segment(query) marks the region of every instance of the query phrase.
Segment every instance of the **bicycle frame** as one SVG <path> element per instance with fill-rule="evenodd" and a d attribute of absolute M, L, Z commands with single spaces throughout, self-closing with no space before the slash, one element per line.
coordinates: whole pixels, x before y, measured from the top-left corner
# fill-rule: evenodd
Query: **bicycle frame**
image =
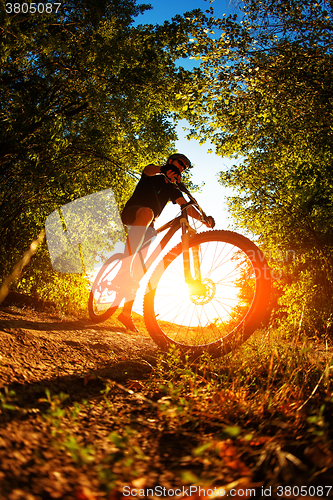
<path fill-rule="evenodd" d="M 142 250 L 150 245 L 151 239 L 146 242 L 138 252 L 144 274 L 147 272 L 153 263 L 166 246 L 176 232 L 181 228 L 182 230 L 182 236 L 181 236 L 183 260 L 185 282 L 193 288 L 195 294 L 205 293 L 204 285 L 201 282 L 201 275 L 199 257 L 199 246 L 193 246 L 192 249 L 194 275 L 193 279 L 191 272 L 191 261 L 190 257 L 189 244 L 191 236 L 196 234 L 196 230 L 190 226 L 188 219 L 187 207 L 194 205 L 198 209 L 202 216 L 203 221 L 206 217 L 206 216 L 201 208 L 191 194 L 183 186 L 182 190 L 189 196 L 190 200 L 189 202 L 182 206 L 182 210 L 181 215 L 165 224 L 156 230 L 157 234 L 169 229 L 169 230 L 160 242 L 159 246 L 157 247 L 146 261 L 142 258 Z"/>
<path fill-rule="evenodd" d="M 151 247 L 154 238 L 146 231 L 146 240 L 137 252 L 130 254 L 130 245 L 125 246 L 124 253 L 114 253 L 105 263 L 96 276 L 89 297 L 88 306 L 90 318 L 98 322 L 105 321 L 125 302 L 127 312 L 132 308 L 137 291 L 143 302 L 143 315 L 148 332 L 160 348 L 164 350 L 173 343 L 183 351 L 189 351 L 197 356 L 205 352 L 219 356 L 230 351 L 233 346 L 232 340 L 243 342 L 254 331 L 262 317 L 262 306 L 266 307 L 269 299 L 270 281 L 266 274 L 268 267 L 262 252 L 246 237 L 230 231 L 198 231 L 191 221 L 192 216 L 213 229 L 215 220 L 206 216 L 193 197 L 176 199 L 182 203 L 181 214 L 160 227 L 154 232 L 159 236 Z M 134 236 L 142 234 L 145 227 L 133 232 Z M 172 237 L 181 228 L 181 238 Z M 128 264 L 133 272 L 128 275 Z"/>
<path fill-rule="evenodd" d="M 180 222 L 181 216 L 179 216 L 165 224 L 156 230 L 157 234 L 161 233 L 166 230 L 169 229 L 169 230 L 164 236 L 161 240 L 158 247 L 153 251 L 149 258 L 145 261 L 142 256 L 142 250 L 151 244 L 151 239 L 144 243 L 144 245 L 139 249 L 138 253 L 142 266 L 144 273 L 146 273 L 149 269 L 153 263 L 169 242 L 173 236 L 181 227 Z"/>

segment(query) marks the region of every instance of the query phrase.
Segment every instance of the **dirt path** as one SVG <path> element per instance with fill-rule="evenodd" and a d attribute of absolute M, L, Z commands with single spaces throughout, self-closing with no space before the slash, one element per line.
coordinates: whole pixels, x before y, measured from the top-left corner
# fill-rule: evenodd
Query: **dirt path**
<path fill-rule="evenodd" d="M 45 399 L 48 391 L 52 398 L 62 393 L 67 395 L 65 406 L 73 407 L 74 402 L 87 401 L 87 418 L 83 417 L 82 427 L 89 438 L 96 433 L 95 441 L 105 443 L 105 428 L 110 433 L 120 420 L 128 420 L 138 405 L 136 395 L 124 386 L 132 383 L 141 384 L 140 380 L 147 379 L 154 369 L 158 349 L 141 326 L 142 334 L 129 334 L 115 318 L 99 325 L 86 320 L 69 317 L 61 317 L 50 309 L 35 309 L 29 300 L 27 305 L 15 296 L 15 300 L 6 300 L 0 307 L 0 500 L 48 500 L 52 498 L 73 499 L 95 499 L 95 495 L 82 493 L 88 481 L 89 489 L 94 487 L 95 476 L 91 477 L 89 465 L 78 467 L 74 460 L 55 443 L 52 435 L 61 425 L 60 440 L 70 432 L 67 426 L 74 425 L 72 420 L 61 416 L 58 424 L 47 423 L 41 416 L 50 406 Z M 106 381 L 117 381 L 110 398 L 116 415 L 114 424 L 110 422 L 110 413 L 101 411 L 99 404 Z M 52 418 L 58 419 L 56 412 Z"/>
<path fill-rule="evenodd" d="M 263 486 L 279 480 L 286 484 L 307 484 L 308 477 L 318 485 L 331 483 L 333 458 L 328 450 L 319 457 L 322 463 L 317 464 L 317 455 L 322 448 L 312 444 L 313 438 L 304 434 L 301 443 L 292 427 L 275 427 L 268 414 L 264 432 L 258 428 L 264 423 L 250 412 L 247 418 L 253 418 L 252 427 L 259 430 L 252 440 L 231 439 L 220 430 L 240 422 L 245 426 L 242 407 L 234 406 L 238 413 L 228 417 L 228 412 L 220 412 L 219 400 L 204 397 L 199 407 L 193 390 L 177 401 L 177 380 L 171 379 L 174 393 L 164 392 L 162 383 L 168 385 L 168 380 L 158 379 L 159 367 L 155 368 L 159 350 L 147 334 L 140 317 L 135 318 L 140 334 L 128 334 L 115 317 L 101 324 L 73 317 L 61 317 L 51 309 L 40 309 L 41 305 L 16 297 L 0 305 L 0 500 L 99 500 L 120 500 L 122 488 L 129 484 L 136 488 L 162 485 L 169 488 L 182 487 L 197 477 L 203 478 L 203 484 L 219 484 L 252 489 L 258 499 Z M 201 375 L 196 378 L 196 390 L 205 389 L 211 377 Z M 231 405 L 231 393 L 227 391 L 229 399 L 223 402 Z M 313 465 L 322 470 L 313 475 Z M 311 453 L 310 459 L 305 456 L 306 447 Z M 171 405 L 173 393 L 177 404 Z M 156 374 L 158 383 L 151 383 Z M 181 380 L 182 374 L 172 376 Z M 189 403 L 193 413 L 188 413 Z"/>
<path fill-rule="evenodd" d="M 29 392 L 33 385 L 39 384 L 57 392 L 61 390 L 68 392 L 73 393 L 73 383 L 76 387 L 77 398 L 86 397 L 87 388 L 85 382 L 87 378 L 107 378 L 119 381 L 133 378 L 138 379 L 146 377 L 151 371 L 158 351 L 157 347 L 145 332 L 141 335 L 127 332 L 115 318 L 101 324 L 96 324 L 88 320 L 66 317 L 61 318 L 50 310 L 36 310 L 24 304 L 15 305 L 15 301 L 7 300 L 0 306 L 0 362 L 1 368 L 0 387 L 15 387 L 15 392 L 23 390 L 26 395 L 23 399 L 29 399 Z M 21 399 L 20 404 L 26 403 Z"/>

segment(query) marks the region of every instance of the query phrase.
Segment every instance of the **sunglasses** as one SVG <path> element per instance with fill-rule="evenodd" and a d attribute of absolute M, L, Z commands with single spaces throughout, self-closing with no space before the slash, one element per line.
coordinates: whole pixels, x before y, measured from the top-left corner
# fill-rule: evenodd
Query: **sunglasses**
<path fill-rule="evenodd" d="M 186 169 L 187 165 L 181 160 L 179 159 L 175 160 L 184 168 L 182 169 Z"/>

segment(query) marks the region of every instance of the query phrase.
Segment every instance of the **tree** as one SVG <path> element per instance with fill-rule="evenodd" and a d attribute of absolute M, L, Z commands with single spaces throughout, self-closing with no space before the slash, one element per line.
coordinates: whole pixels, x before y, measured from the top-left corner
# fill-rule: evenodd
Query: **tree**
<path fill-rule="evenodd" d="M 220 182 L 234 188 L 237 193 L 230 201 L 230 208 L 238 225 L 257 237 L 259 243 L 266 251 L 279 279 L 275 285 L 285 294 L 279 299 L 290 320 L 321 332 L 326 331 L 331 322 L 333 281 L 333 190 L 333 137 L 332 18 L 332 3 L 325 0 L 278 0 L 244 0 L 240 19 L 234 16 L 214 22 L 221 31 L 214 36 L 203 37 L 198 24 L 193 48 L 202 59 L 201 70 L 207 77 L 199 95 L 181 95 L 189 110 L 188 119 L 192 124 L 191 136 L 204 140 L 208 138 L 214 143 L 218 154 L 241 156 L 243 161 L 220 176 Z"/>
<path fill-rule="evenodd" d="M 0 234 L 3 252 L 0 258 L 4 274 L 8 273 L 19 256 L 40 231 L 48 214 L 57 207 L 77 198 L 105 188 L 112 187 L 120 207 L 126 202 L 137 175 L 151 160 L 160 161 L 172 151 L 172 145 L 176 137 L 173 119 L 177 116 L 182 117 L 182 108 L 174 96 L 193 80 L 193 74 L 175 65 L 175 60 L 186 53 L 191 23 L 180 15 L 169 24 L 133 26 L 133 18 L 150 7 L 130 0 L 71 0 L 60 5 L 51 0 L 52 11 L 41 14 L 7 12 L 5 1 L 1 0 L 0 83 L 0 175 L 2 188 L 0 195 Z"/>

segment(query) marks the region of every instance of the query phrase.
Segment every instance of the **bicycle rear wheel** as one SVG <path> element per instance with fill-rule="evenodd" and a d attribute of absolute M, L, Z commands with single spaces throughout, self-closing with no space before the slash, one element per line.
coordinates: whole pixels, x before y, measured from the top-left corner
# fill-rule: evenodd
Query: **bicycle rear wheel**
<path fill-rule="evenodd" d="M 112 288 L 112 282 L 120 270 L 122 264 L 123 254 L 116 254 L 107 260 L 98 273 L 92 286 L 88 301 L 88 309 L 90 318 L 97 322 L 102 322 L 109 318 L 117 309 L 119 306 L 123 297 L 120 291 Z"/>
<path fill-rule="evenodd" d="M 195 235 L 190 240 L 190 256 L 194 248 L 198 249 L 202 286 L 198 289 L 185 284 L 182 249 L 181 243 L 165 256 L 152 275 L 148 284 L 144 300 L 144 316 L 147 328 L 153 340 L 164 350 L 172 344 L 196 356 L 206 352 L 217 357 L 227 353 L 247 339 L 259 325 L 267 308 L 270 294 L 270 272 L 263 253 L 249 240 L 243 236 L 229 231 L 211 231 Z"/>

